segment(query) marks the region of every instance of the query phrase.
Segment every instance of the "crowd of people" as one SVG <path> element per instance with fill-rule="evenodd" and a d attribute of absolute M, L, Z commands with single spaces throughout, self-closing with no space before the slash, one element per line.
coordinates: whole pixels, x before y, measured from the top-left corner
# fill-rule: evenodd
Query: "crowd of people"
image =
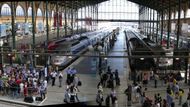
<path fill-rule="evenodd" d="M 149 86 L 147 85 L 150 83 L 146 83 L 146 85 L 144 85 L 144 79 L 142 80 L 142 84 L 140 83 L 135 83 L 127 88 L 124 93 L 125 93 L 127 97 L 132 97 L 127 100 L 130 101 L 134 103 L 140 103 L 142 107 L 175 107 L 175 105 L 178 105 L 184 107 L 188 107 L 190 104 L 190 88 L 189 91 L 187 94 L 187 98 L 184 98 L 184 94 L 185 92 L 183 88 L 179 85 L 179 83 L 182 79 L 179 72 L 175 74 L 173 73 L 168 74 L 166 78 L 165 79 L 165 84 L 167 85 L 166 92 L 164 93 L 154 92 L 152 93 L 155 93 L 154 98 L 150 95 L 146 94 Z M 156 81 L 155 84 L 154 88 L 157 88 L 157 81 L 162 79 L 157 75 L 159 74 L 155 73 L 151 79 L 152 80 Z M 131 86 L 131 90 L 130 88 Z"/>
<path fill-rule="evenodd" d="M 13 99 L 22 98 L 23 98 L 25 102 L 31 102 L 31 104 L 34 100 L 34 99 L 32 100 L 33 97 L 36 97 L 36 100 L 40 100 L 41 101 L 46 98 L 48 84 L 51 80 L 52 84 L 52 86 L 55 86 L 55 81 L 58 77 L 59 81 L 59 87 L 62 87 L 63 75 L 61 71 L 57 71 L 56 69 L 52 68 L 42 67 L 44 68 L 32 68 L 26 64 L 24 65 L 17 65 L 7 66 L 3 68 L 5 69 L 0 70 L 0 92 L 3 96 L 7 96 Z"/>
<path fill-rule="evenodd" d="M 68 69 L 66 71 L 67 74 L 66 83 L 67 86 L 65 90 L 64 101 L 66 103 L 73 103 L 78 102 L 80 101 L 77 94 L 80 90 L 79 90 L 78 86 L 81 86 L 82 84 L 82 83 L 78 76 L 77 75 L 77 70 L 73 67 L 68 67 Z"/>
<path fill-rule="evenodd" d="M 96 101 L 100 107 L 104 101 L 105 101 L 105 105 L 109 107 L 112 103 L 112 105 L 116 105 L 117 103 L 117 97 L 115 88 L 119 86 L 120 86 L 120 79 L 119 74 L 117 69 L 114 70 L 116 71 L 112 71 L 112 69 L 110 67 L 109 65 L 107 69 L 105 70 L 107 71 L 100 71 L 99 76 L 100 76 L 100 80 L 97 86 L 97 90 Z M 110 93 L 106 96 L 105 100 L 104 99 L 103 95 L 104 91 L 103 92 L 104 88 L 106 88 L 110 89 Z"/>

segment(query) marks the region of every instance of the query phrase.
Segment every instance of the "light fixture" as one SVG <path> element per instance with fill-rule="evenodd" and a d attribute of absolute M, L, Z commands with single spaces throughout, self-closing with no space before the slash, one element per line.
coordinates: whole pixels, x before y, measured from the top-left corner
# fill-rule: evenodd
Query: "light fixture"
<path fill-rule="evenodd" d="M 179 60 L 179 58 L 174 58 L 177 60 Z"/>
<path fill-rule="evenodd" d="M 69 59 L 73 58 L 71 57 L 73 56 L 68 56 Z"/>
<path fill-rule="evenodd" d="M 140 58 L 140 60 L 144 60 L 144 58 Z"/>
<path fill-rule="evenodd" d="M 37 55 L 36 53 L 35 57 L 39 57 L 38 53 Z"/>
<path fill-rule="evenodd" d="M 8 56 L 11 56 L 11 53 L 9 53 Z"/>
<path fill-rule="evenodd" d="M 107 60 L 107 57 L 103 58 L 106 60 Z"/>

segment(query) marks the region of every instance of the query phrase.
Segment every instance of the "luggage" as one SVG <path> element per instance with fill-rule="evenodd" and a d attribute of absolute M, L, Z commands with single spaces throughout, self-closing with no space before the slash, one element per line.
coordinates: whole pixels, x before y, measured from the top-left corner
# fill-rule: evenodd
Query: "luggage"
<path fill-rule="evenodd" d="M 43 101 L 42 97 L 36 97 L 36 101 Z"/>
<path fill-rule="evenodd" d="M 82 82 L 80 81 L 78 81 L 78 86 L 81 86 L 82 84 Z"/>
<path fill-rule="evenodd" d="M 73 103 L 75 102 L 75 95 L 72 95 L 71 93 L 70 98 L 70 102 L 74 102 Z"/>
<path fill-rule="evenodd" d="M 30 97 L 25 97 L 24 100 L 24 102 L 31 103 L 35 102 L 34 101 L 32 97 L 33 96 L 28 96 Z"/>

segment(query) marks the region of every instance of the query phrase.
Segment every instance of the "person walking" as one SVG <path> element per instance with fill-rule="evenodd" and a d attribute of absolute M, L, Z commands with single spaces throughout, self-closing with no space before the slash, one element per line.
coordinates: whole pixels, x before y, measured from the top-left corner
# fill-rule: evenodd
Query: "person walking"
<path fill-rule="evenodd" d="M 63 76 L 62 72 L 59 72 L 59 77 L 58 75 L 59 79 L 59 87 L 62 87 Z"/>
<path fill-rule="evenodd" d="M 158 73 L 157 75 L 155 72 L 154 77 L 155 88 L 157 88 L 157 83 L 159 79 Z"/>
<path fill-rule="evenodd" d="M 179 105 L 181 105 L 182 104 L 182 100 L 184 91 L 183 89 L 179 89 Z"/>
<path fill-rule="evenodd" d="M 111 91 L 110 95 L 112 103 L 113 104 L 115 104 L 117 99 L 116 92 L 114 88 L 112 88 Z"/>
<path fill-rule="evenodd" d="M 46 89 L 43 83 L 39 86 L 39 92 L 42 99 L 45 99 L 46 98 L 45 93 L 46 95 Z"/>
<path fill-rule="evenodd" d="M 105 100 L 105 103 L 106 107 L 110 107 L 110 95 L 108 94 Z"/>
<path fill-rule="evenodd" d="M 57 74 L 55 70 L 51 73 L 52 81 L 52 86 L 56 85 L 55 84 L 55 81 Z"/>
<path fill-rule="evenodd" d="M 66 71 L 67 75 L 66 82 L 69 86 L 71 82 L 70 83 L 71 79 L 71 68 L 69 66 L 68 69 Z"/>
<path fill-rule="evenodd" d="M 102 102 L 104 101 L 103 96 L 103 94 L 99 89 L 98 92 L 96 96 L 96 101 L 100 107 L 101 105 L 102 107 Z"/>

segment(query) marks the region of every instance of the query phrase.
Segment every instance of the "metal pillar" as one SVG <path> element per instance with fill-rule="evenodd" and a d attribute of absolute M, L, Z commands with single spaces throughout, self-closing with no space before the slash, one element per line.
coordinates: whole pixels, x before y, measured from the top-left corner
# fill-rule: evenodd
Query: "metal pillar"
<path fill-rule="evenodd" d="M 148 23 L 147 21 L 146 24 L 146 35 L 148 38 Z M 148 21 L 148 8 L 146 8 L 146 20 Z"/>
<path fill-rule="evenodd" d="M 74 15 L 73 11 L 74 7 L 73 6 L 73 1 L 72 1 L 71 14 L 71 35 L 74 35 L 73 28 L 73 22 L 74 24 L 73 19 L 73 13 Z"/>
<path fill-rule="evenodd" d="M 87 6 L 86 0 L 85 3 L 85 8 L 84 12 L 85 14 L 84 19 L 86 19 L 86 4 Z M 86 20 L 84 21 L 85 27 L 84 25 L 85 28 L 85 32 L 86 30 Z"/>
<path fill-rule="evenodd" d="M 90 32 L 90 22 L 89 24 L 90 20 L 90 6 L 88 6 L 87 10 L 88 8 L 88 20 L 89 18 L 88 23 L 88 29 Z"/>
<path fill-rule="evenodd" d="M 34 7 L 34 1 L 32 1 L 32 31 L 33 37 L 32 35 L 33 41 L 33 48 L 32 46 L 33 52 L 33 63 L 32 64 L 34 68 L 35 66 L 35 54 L 34 56 L 35 52 L 35 20 L 34 22 L 35 18 Z"/>
<path fill-rule="evenodd" d="M 15 49 L 16 47 L 16 45 L 15 40 L 16 42 L 15 37 L 15 2 L 11 2 L 11 12 L 12 26 L 12 48 Z"/>
<path fill-rule="evenodd" d="M 81 19 L 83 19 L 83 8 L 81 8 Z M 82 34 L 83 26 L 83 21 L 81 21 L 81 32 Z M 82 3 L 83 3 L 83 2 L 82 1 Z"/>
<path fill-rule="evenodd" d="M 138 23 L 140 29 L 140 24 L 141 16 L 140 7 L 139 9 L 139 18 Z"/>
<path fill-rule="evenodd" d="M 97 26 L 96 26 L 98 30 L 98 18 L 99 20 L 98 15 L 99 15 L 98 12 L 98 5 L 97 3 L 96 11 L 97 19 L 96 17 L 97 21 L 96 22 Z"/>
<path fill-rule="evenodd" d="M 158 10 L 157 13 L 157 24 L 156 37 L 156 44 L 158 44 L 158 33 L 159 27 L 158 27 L 160 22 L 159 18 L 160 20 L 160 16 Z"/>
<path fill-rule="evenodd" d="M 77 21 L 76 25 L 77 24 L 77 35 L 79 33 L 79 29 L 78 29 L 78 13 L 80 12 L 78 11 L 79 9 L 78 9 L 78 5 L 80 4 L 78 3 L 79 1 L 77 0 L 77 7 L 76 7 L 75 15 L 76 17 L 75 17 L 75 21 Z M 77 19 L 77 20 L 76 20 Z"/>
<path fill-rule="evenodd" d="M 46 52 L 45 50 L 46 53 L 48 49 L 49 35 L 49 30 L 48 17 L 49 17 L 48 10 L 48 1 L 46 1 L 46 37 L 45 48 Z M 48 62 L 47 64 L 48 60 L 47 55 L 45 55 L 45 65 L 47 68 L 48 70 Z"/>
<path fill-rule="evenodd" d="M 164 18 L 163 14 L 163 10 L 161 10 L 161 34 L 160 41 L 160 45 L 162 45 L 162 41 L 163 33 L 163 19 L 164 21 L 163 17 Z"/>
<path fill-rule="evenodd" d="M 56 19 L 57 31 L 57 38 L 59 38 L 59 29 L 60 31 L 59 22 L 59 15 L 58 4 L 58 0 L 56 3 L 56 13 L 57 19 L 56 17 L 57 21 Z"/>
<path fill-rule="evenodd" d="M 90 6 L 91 14 L 91 19 L 93 19 L 93 10 L 92 6 Z M 91 30 L 92 32 L 93 23 L 91 20 Z"/>
<path fill-rule="evenodd" d="M 167 38 L 167 49 L 169 49 L 170 43 L 170 34 L 171 20 L 171 2 L 170 4 L 171 0 L 169 0 L 169 15 L 168 19 L 169 17 L 168 22 L 168 28 L 167 35 L 168 33 Z"/>
<path fill-rule="evenodd" d="M 178 16 L 177 25 L 178 23 L 177 28 L 177 43 L 176 48 L 177 50 L 179 46 L 179 42 L 180 30 L 180 19 L 181 11 L 180 13 L 181 5 L 181 0 L 178 0 Z"/>
<path fill-rule="evenodd" d="M 155 10 L 153 10 L 153 31 L 152 29 L 153 35 L 153 41 L 155 41 L 155 34 L 154 32 L 155 28 L 154 30 L 155 25 L 154 27 L 155 23 L 154 25 L 155 21 L 154 23 L 155 19 L 154 16 L 155 18 Z"/>
<path fill-rule="evenodd" d="M 78 24 L 79 21 L 77 20 L 77 35 L 79 33 Z M 80 11 L 76 10 L 76 19 L 75 20 L 78 19 L 78 12 Z"/>
<path fill-rule="evenodd" d="M 64 1 L 64 11 L 65 23 L 64 27 L 65 29 L 65 37 L 67 34 L 67 12 L 66 1 Z"/>
<path fill-rule="evenodd" d="M 152 31 L 151 24 L 153 23 L 149 22 L 149 33 L 150 31 L 149 35 L 150 37 L 148 38 L 152 39 L 151 36 L 152 36 L 151 31 Z M 151 22 L 152 13 L 150 7 L 149 10 L 149 18 L 151 19 L 149 19 Z"/>

